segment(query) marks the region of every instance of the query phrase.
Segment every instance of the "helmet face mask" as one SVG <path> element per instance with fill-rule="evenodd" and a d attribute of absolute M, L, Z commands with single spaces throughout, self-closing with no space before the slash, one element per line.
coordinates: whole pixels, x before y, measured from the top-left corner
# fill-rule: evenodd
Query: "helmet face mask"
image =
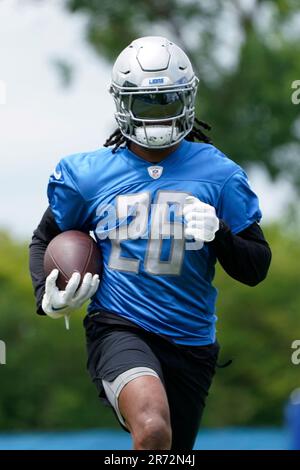
<path fill-rule="evenodd" d="M 116 105 L 115 117 L 120 130 L 125 137 L 139 145 L 149 148 L 166 148 L 174 145 L 179 142 L 191 131 L 194 122 L 195 112 L 194 106 L 198 83 L 198 78 L 195 76 L 189 60 L 182 50 L 164 38 L 154 37 L 137 39 L 121 53 L 115 64 L 113 71 L 113 78 L 110 90 Z M 162 49 L 165 54 L 165 63 L 162 63 L 161 56 Z M 144 64 L 146 60 L 148 69 L 146 71 Z M 144 62 L 140 58 L 144 58 Z"/>

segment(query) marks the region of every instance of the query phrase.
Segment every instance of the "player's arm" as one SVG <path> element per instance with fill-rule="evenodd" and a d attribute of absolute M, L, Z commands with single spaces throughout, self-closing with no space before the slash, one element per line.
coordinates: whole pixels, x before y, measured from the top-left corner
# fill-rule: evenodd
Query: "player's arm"
<path fill-rule="evenodd" d="M 41 315 L 46 315 L 42 308 L 42 301 L 45 291 L 45 283 L 46 279 L 44 271 L 44 256 L 48 245 L 53 238 L 58 235 L 61 231 L 56 222 L 54 216 L 50 207 L 48 207 L 43 216 L 38 226 L 34 232 L 29 249 L 30 272 L 36 300 L 37 313 Z"/>
<path fill-rule="evenodd" d="M 222 220 L 217 217 L 215 208 L 205 203 L 194 197 L 191 196 L 186 199 L 186 203 L 183 211 L 185 219 L 185 237 L 209 243 L 213 246 L 218 260 L 224 269 L 230 276 L 239 281 L 250 286 L 255 286 L 266 277 L 271 260 L 271 251 L 269 246 L 259 225 L 255 222 L 237 234 L 232 233 L 228 225 Z"/>
<path fill-rule="evenodd" d="M 238 234 L 233 234 L 229 227 L 224 221 L 220 221 L 220 228 L 216 233 L 215 238 L 212 244 L 218 260 L 226 272 L 233 278 L 247 285 L 254 286 L 264 280 L 268 272 L 272 257 L 271 250 L 265 238 L 261 227 L 255 222 Z"/>
<path fill-rule="evenodd" d="M 271 251 L 259 223 L 262 217 L 258 198 L 250 186 L 248 178 L 246 174 L 242 169 L 238 169 L 225 183 L 221 192 L 217 209 L 218 216 L 222 220 L 213 245 L 218 259 L 226 272 L 235 279 L 247 285 L 254 286 L 265 279 L 271 262 Z"/>
<path fill-rule="evenodd" d="M 261 214 L 257 197 L 250 187 L 246 174 L 242 170 L 238 170 L 227 180 L 222 189 L 217 209 L 192 196 L 187 197 L 183 212 L 185 219 L 185 233 L 187 237 L 192 237 L 196 240 L 210 243 L 215 251 L 217 258 L 224 269 L 230 276 L 239 281 L 250 286 L 255 286 L 266 277 L 271 261 L 271 250 L 258 223 L 261 218 Z"/>
<path fill-rule="evenodd" d="M 44 272 L 44 256 L 48 245 L 53 238 L 61 232 L 55 220 L 52 210 L 49 206 L 42 218 L 41 222 L 34 232 L 30 246 L 30 271 L 36 299 L 37 313 L 41 315 L 46 314 L 55 319 L 62 317 L 68 312 L 79 308 L 89 299 L 94 295 L 98 288 L 99 284 L 99 276 L 88 273 L 84 276 L 83 281 L 79 289 L 78 288 L 81 279 L 79 273 L 74 273 L 70 279 L 64 291 L 58 289 L 56 282 L 58 275 L 58 270 L 53 270 L 46 279 Z"/>
<path fill-rule="evenodd" d="M 74 229 L 89 233 L 90 225 L 88 207 L 84 198 L 80 192 L 76 178 L 76 168 L 81 165 L 74 165 L 70 170 L 70 161 L 62 159 L 50 177 L 47 191 L 49 203 L 49 207 L 46 211 L 37 229 L 35 230 L 30 248 L 30 269 L 37 302 L 37 313 L 46 314 L 53 318 L 59 318 L 80 307 L 95 294 L 99 285 L 99 276 L 86 273 L 80 286 L 81 279 L 79 273 L 73 273 L 64 291 L 59 290 L 56 284 L 59 271 L 53 270 L 46 279 L 43 265 L 45 252 L 49 243 L 56 235 L 67 230 Z"/>

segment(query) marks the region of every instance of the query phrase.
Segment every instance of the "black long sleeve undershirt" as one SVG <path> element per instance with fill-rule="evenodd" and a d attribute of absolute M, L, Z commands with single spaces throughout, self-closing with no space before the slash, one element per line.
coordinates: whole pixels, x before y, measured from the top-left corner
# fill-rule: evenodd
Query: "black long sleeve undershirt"
<path fill-rule="evenodd" d="M 44 256 L 48 245 L 53 238 L 61 232 L 55 220 L 50 207 L 48 207 L 43 216 L 36 230 L 34 231 L 31 243 L 29 247 L 30 251 L 30 256 L 29 260 L 30 268 L 30 272 L 36 300 L 37 312 L 39 314 L 44 315 L 44 313 L 41 306 L 45 288 Z"/>
<path fill-rule="evenodd" d="M 220 228 L 216 234 L 215 240 L 210 243 L 215 252 L 217 258 L 225 271 L 233 278 L 241 282 L 250 286 L 255 286 L 265 278 L 268 271 L 271 260 L 271 251 L 269 246 L 259 225 L 256 222 L 238 234 L 233 234 L 224 222 L 220 220 Z M 30 271 L 36 299 L 37 313 L 43 315 L 44 313 L 41 306 L 45 285 L 45 277 L 43 265 L 44 256 L 47 246 L 53 238 L 61 232 L 55 220 L 50 207 L 48 207 L 42 218 L 40 223 L 34 232 L 30 246 Z"/>
<path fill-rule="evenodd" d="M 271 250 L 265 238 L 262 230 L 258 224 L 254 223 L 242 231 L 235 235 L 231 231 L 229 227 L 222 221 L 220 221 L 220 228 L 216 233 L 215 239 L 212 243 L 217 258 L 224 270 L 233 278 L 240 282 L 250 286 L 254 286 L 264 280 L 267 274 L 270 264 L 272 255 Z"/>

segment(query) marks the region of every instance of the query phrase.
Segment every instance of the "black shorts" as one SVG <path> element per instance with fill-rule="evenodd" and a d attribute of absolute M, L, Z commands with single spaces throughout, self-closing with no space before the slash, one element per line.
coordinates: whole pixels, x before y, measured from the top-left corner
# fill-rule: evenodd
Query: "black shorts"
<path fill-rule="evenodd" d="M 215 371 L 219 348 L 218 343 L 205 346 L 184 346 L 178 345 L 163 337 L 146 331 L 114 314 L 106 312 L 86 317 L 83 323 L 86 329 L 88 358 L 88 370 L 99 392 L 99 397 L 105 400 L 105 394 L 102 384 L 102 379 L 112 381 L 120 374 L 134 367 L 148 367 L 154 370 L 159 376 L 164 384 L 168 399 L 171 417 L 172 435 L 172 449 L 192 449 L 199 427 L 207 396 Z"/>

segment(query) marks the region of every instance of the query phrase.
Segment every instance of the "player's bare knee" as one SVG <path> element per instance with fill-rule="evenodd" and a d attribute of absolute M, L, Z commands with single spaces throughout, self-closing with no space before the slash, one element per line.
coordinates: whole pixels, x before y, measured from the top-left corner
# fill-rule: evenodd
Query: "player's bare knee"
<path fill-rule="evenodd" d="M 161 416 L 151 416 L 147 415 L 149 416 L 144 416 L 144 419 L 140 423 L 139 427 L 135 431 L 133 436 L 136 449 L 151 450 L 167 450 L 171 448 L 171 442 L 172 438 L 171 433 L 171 427 L 169 422 Z"/>

